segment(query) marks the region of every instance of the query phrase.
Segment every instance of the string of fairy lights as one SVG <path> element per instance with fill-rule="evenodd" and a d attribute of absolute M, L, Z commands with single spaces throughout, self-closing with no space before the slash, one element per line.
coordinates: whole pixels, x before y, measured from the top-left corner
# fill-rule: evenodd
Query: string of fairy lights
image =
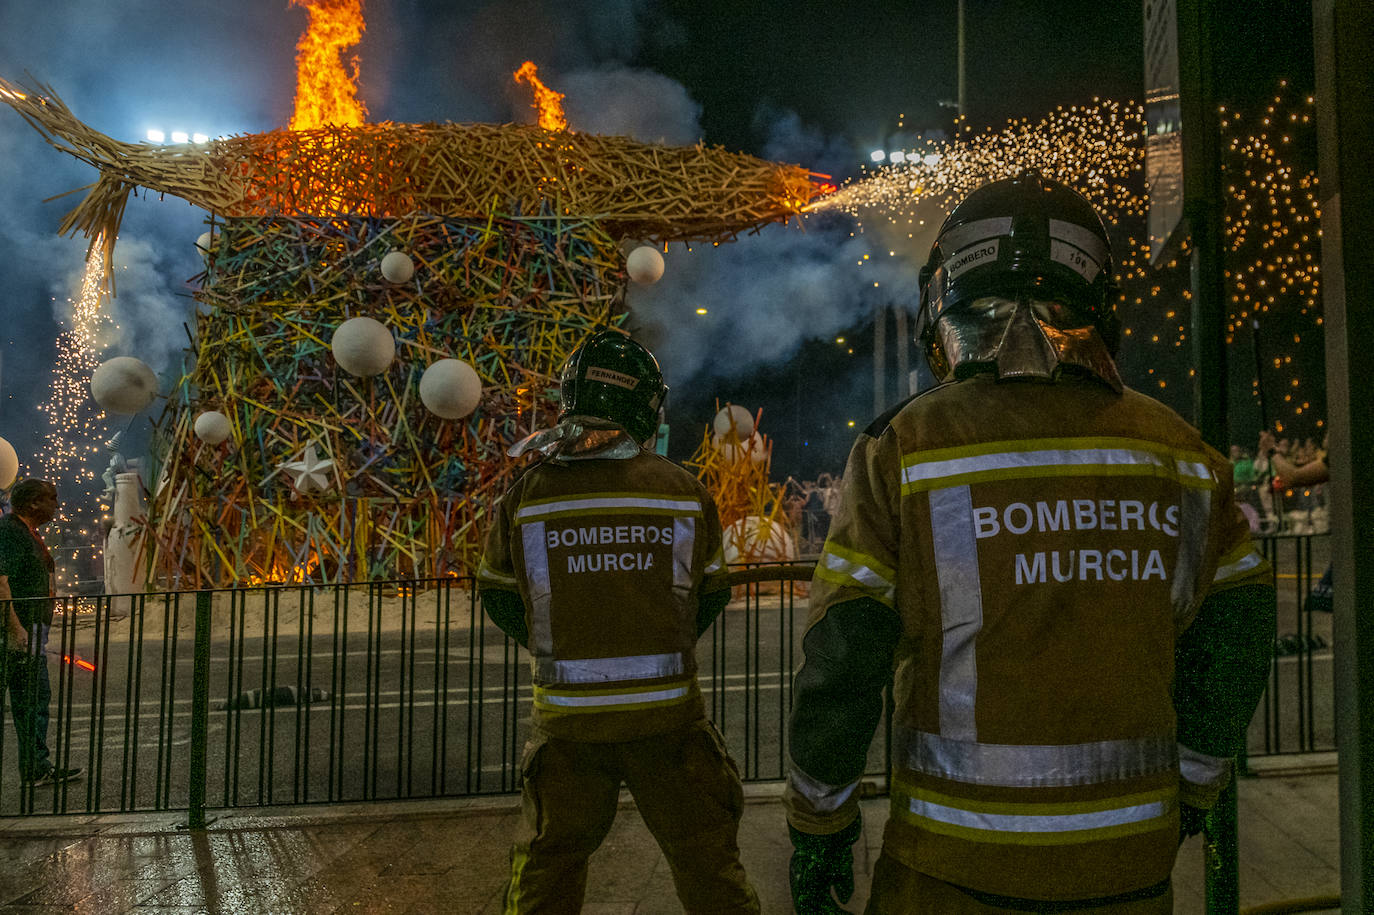
<path fill-rule="evenodd" d="M 89 382 L 103 352 L 102 332 L 110 326 L 110 318 L 100 310 L 105 293 L 103 244 L 98 240 L 91 247 L 84 269 L 79 297 L 67 300 L 72 312 L 56 339 L 56 356 L 48 398 L 39 406 L 49 425 L 34 461 L 39 477 L 58 483 L 60 499 L 54 522 L 61 534 L 62 546 L 70 546 L 79 552 L 96 549 L 99 539 L 99 506 L 96 500 L 96 468 L 106 432 L 106 415 L 90 396 Z M 66 551 L 56 554 L 58 594 L 69 593 L 82 574 L 77 562 L 67 560 Z"/>
<path fill-rule="evenodd" d="M 1191 303 L 1188 246 L 1162 264 L 1152 266 L 1145 222 L 1150 201 L 1144 177 L 1146 123 L 1141 105 L 1095 99 L 1092 105 L 1062 107 L 1035 122 L 1021 119 L 977 132 L 960 121 L 951 140 L 929 140 L 873 166 L 809 208 L 809 213 L 845 212 L 856 220 L 856 232 L 877 229 L 886 240 L 894 228 L 913 240 L 923 228 L 929 233 L 961 197 L 980 185 L 1031 169 L 1075 187 L 1097 206 L 1114 238 L 1123 317 L 1123 368 L 1132 384 L 1187 409 L 1188 380 L 1195 375 L 1189 350 Z M 1247 377 L 1253 401 L 1266 400 L 1267 422 L 1279 432 L 1323 430 L 1321 378 L 1319 268 L 1319 212 L 1314 169 L 1301 160 L 1315 148 L 1314 98 L 1293 99 L 1286 81 L 1260 116 L 1247 119 L 1240 111 L 1221 110 L 1227 246 L 1226 277 L 1229 311 L 1226 342 L 1264 351 L 1261 368 L 1242 358 L 1231 359 L 1233 373 Z"/>

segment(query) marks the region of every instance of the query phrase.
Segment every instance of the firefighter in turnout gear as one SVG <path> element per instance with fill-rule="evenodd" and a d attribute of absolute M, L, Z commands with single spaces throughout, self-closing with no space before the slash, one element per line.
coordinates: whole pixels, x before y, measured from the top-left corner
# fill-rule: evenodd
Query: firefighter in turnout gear
<path fill-rule="evenodd" d="M 853 887 L 851 844 L 861 833 L 856 791 L 890 676 L 894 685 L 891 810 L 872 880 L 868 913 L 1173 912 L 1170 874 L 1182 836 L 1196 832 L 1227 781 L 1266 680 L 1274 629 L 1273 577 L 1233 499 L 1230 464 L 1169 408 L 1123 386 L 1113 361 L 1117 336 L 1108 235 L 1089 201 L 1062 184 L 1028 173 L 974 190 L 945 220 L 923 273 L 919 338 L 940 384 L 882 415 L 855 441 L 843 480 L 843 494 L 814 576 L 809 620 L 790 722 L 790 773 L 784 799 L 794 848 L 790 880 L 798 913 L 838 912 Z"/>
<path fill-rule="evenodd" d="M 505 903 L 506 913 L 575 913 L 581 910 L 589 858 L 613 825 L 621 784 L 627 786 L 670 866 L 679 898 L 688 913 L 757 913 L 759 904 L 739 861 L 737 834 L 743 801 L 739 772 L 705 710 L 697 679 L 696 641 L 729 601 L 720 522 L 711 496 L 690 473 L 641 446 L 655 434 L 666 389 L 654 355 L 622 333 L 605 330 L 575 350 L 561 372 L 562 409 L 558 425 L 516 444 L 511 454 L 532 453 L 540 458 L 516 480 L 495 510 L 477 580 L 485 610 L 497 626 L 530 651 L 533 686 L 532 733 L 522 760 L 523 815 L 514 846 Z"/>

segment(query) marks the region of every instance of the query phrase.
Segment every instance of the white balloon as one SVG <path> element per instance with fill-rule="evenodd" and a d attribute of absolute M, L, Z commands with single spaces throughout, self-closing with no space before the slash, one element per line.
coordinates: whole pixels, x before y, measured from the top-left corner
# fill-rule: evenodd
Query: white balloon
<path fill-rule="evenodd" d="M 752 562 L 782 562 L 796 560 L 798 555 L 795 543 L 781 523 L 771 522 L 759 516 L 748 516 L 732 522 L 724 531 L 724 554 L 727 563 Z"/>
<path fill-rule="evenodd" d="M 754 463 L 762 463 L 769 458 L 769 450 L 762 437 L 758 432 L 754 432 L 747 440 L 743 442 L 720 436 L 713 436 L 713 443 L 725 460 L 732 463 L 746 457 Z"/>
<path fill-rule="evenodd" d="M 370 377 L 386 371 L 395 359 L 395 341 L 387 326 L 372 318 L 359 316 L 346 320 L 334 332 L 331 342 L 332 352 L 340 367 L 351 374 L 361 377 Z"/>
<path fill-rule="evenodd" d="M 218 242 L 218 234 L 211 231 L 206 231 L 199 236 L 195 244 L 198 251 L 203 258 L 208 258 Z"/>
<path fill-rule="evenodd" d="M 426 369 L 419 383 L 419 395 L 426 408 L 439 417 L 446 419 L 459 419 L 470 415 L 480 402 L 482 388 L 481 380 L 475 369 L 468 363 L 457 359 L 447 358 L 435 362 Z"/>
<path fill-rule="evenodd" d="M 664 272 L 664 261 L 662 256 L 656 248 L 647 245 L 637 247 L 629 253 L 626 264 L 628 274 L 633 281 L 646 285 L 654 283 L 660 279 Z"/>
<path fill-rule="evenodd" d="M 124 356 L 110 359 L 98 366 L 92 375 L 91 388 L 93 397 L 102 408 L 112 413 L 125 414 L 137 414 L 146 408 L 158 394 L 158 381 L 151 368 L 137 358 Z"/>
<path fill-rule="evenodd" d="M 196 436 L 204 442 L 211 445 L 217 445 L 228 439 L 232 431 L 230 420 L 226 415 L 218 411 L 204 411 L 196 417 L 193 428 Z"/>
<path fill-rule="evenodd" d="M 0 438 L 0 489 L 7 490 L 13 485 L 18 475 L 19 463 L 16 451 L 7 440 Z"/>
<path fill-rule="evenodd" d="M 741 440 L 746 439 L 754 432 L 754 416 L 747 408 L 733 404 L 728 404 L 718 412 L 713 421 L 713 427 L 715 434 L 723 439 L 733 437 Z M 733 418 L 733 433 L 731 428 Z"/>
<path fill-rule="evenodd" d="M 396 250 L 391 250 L 380 260 L 380 269 L 383 276 L 388 282 L 395 284 L 405 283 L 414 275 L 414 265 L 410 257 L 402 251 Z"/>

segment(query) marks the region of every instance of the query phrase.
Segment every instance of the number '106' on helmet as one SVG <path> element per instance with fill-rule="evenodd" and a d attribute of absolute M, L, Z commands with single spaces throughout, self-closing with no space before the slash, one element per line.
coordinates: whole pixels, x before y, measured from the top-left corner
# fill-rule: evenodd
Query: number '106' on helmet
<path fill-rule="evenodd" d="M 639 442 L 645 442 L 658 431 L 659 412 L 668 391 L 657 360 L 647 348 L 620 331 L 608 330 L 596 333 L 577 348 L 563 365 L 560 381 L 561 404 L 560 421 L 576 415 L 599 417 L 621 425 Z"/>

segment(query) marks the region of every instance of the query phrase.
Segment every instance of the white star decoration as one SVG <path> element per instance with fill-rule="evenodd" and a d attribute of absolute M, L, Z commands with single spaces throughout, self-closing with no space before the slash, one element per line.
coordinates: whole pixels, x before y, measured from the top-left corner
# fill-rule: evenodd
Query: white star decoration
<path fill-rule="evenodd" d="M 324 491 L 330 487 L 330 471 L 335 463 L 332 458 L 321 459 L 317 456 L 315 443 L 311 442 L 306 445 L 302 454 L 298 460 L 279 463 L 277 467 L 291 477 L 296 488 L 300 493 L 305 494 L 313 491 Z"/>

